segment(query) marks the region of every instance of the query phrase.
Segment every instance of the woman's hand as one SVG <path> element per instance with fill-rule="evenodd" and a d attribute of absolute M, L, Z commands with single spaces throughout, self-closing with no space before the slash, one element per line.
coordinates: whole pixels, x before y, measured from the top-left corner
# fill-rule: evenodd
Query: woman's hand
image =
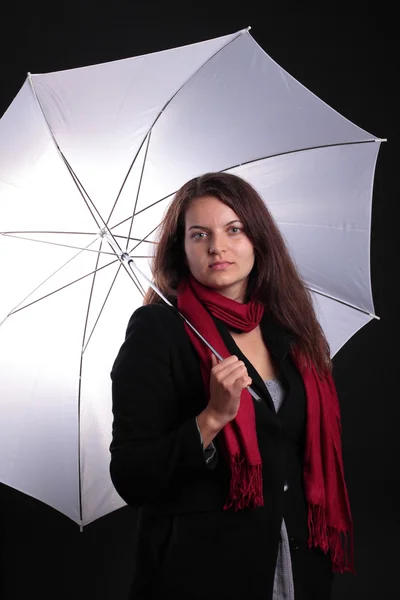
<path fill-rule="evenodd" d="M 224 425 L 235 418 L 239 409 L 241 393 L 244 388 L 251 385 L 252 381 L 248 374 L 245 364 L 235 356 L 231 356 L 219 362 L 217 358 L 212 353 L 212 367 L 210 375 L 210 399 L 207 407 L 216 420 Z"/>
<path fill-rule="evenodd" d="M 229 422 L 235 418 L 239 409 L 241 393 L 244 388 L 251 385 L 252 381 L 248 374 L 245 364 L 233 355 L 219 362 L 216 357 L 212 354 L 212 368 L 210 374 L 210 398 L 207 407 L 198 415 L 197 419 L 205 448 L 210 443 L 221 429 Z"/>

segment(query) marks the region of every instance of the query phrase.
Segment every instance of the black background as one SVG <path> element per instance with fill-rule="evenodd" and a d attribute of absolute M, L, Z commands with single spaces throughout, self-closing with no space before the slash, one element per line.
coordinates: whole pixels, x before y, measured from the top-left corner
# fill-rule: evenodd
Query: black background
<path fill-rule="evenodd" d="M 389 138 L 380 149 L 375 177 L 371 245 L 371 268 L 376 313 L 382 319 L 372 321 L 353 337 L 335 357 L 335 376 L 341 401 L 345 468 L 355 524 L 356 576 L 346 574 L 335 579 L 334 600 L 398 598 L 398 567 L 400 531 L 399 430 L 399 393 L 394 381 L 398 371 L 397 344 L 399 333 L 397 323 L 398 231 L 398 192 L 394 182 L 396 147 L 395 131 L 396 81 L 398 74 L 398 43 L 393 16 L 385 4 L 314 5 L 258 3 L 245 2 L 241 10 L 226 3 L 173 5 L 169 3 L 112 2 L 104 3 L 84 1 L 48 5 L 15 3 L 1 9 L 0 74 L 0 116 L 5 111 L 24 82 L 27 72 L 38 73 L 77 67 L 166 49 L 232 33 L 250 25 L 252 35 L 273 59 L 318 96 L 354 123 L 381 138 Z M 135 532 L 135 511 L 125 507 L 85 527 L 82 533 L 72 521 L 39 502 L 4 486 L 0 486 L 0 505 L 1 599 L 21 600 L 32 596 L 47 599 L 125 600 L 132 574 L 132 554 Z M 212 568 L 219 568 L 216 556 Z"/>

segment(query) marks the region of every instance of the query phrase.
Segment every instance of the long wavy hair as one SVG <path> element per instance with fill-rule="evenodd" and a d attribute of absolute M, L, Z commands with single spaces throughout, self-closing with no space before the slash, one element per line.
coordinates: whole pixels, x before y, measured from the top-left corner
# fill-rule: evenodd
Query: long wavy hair
<path fill-rule="evenodd" d="M 305 356 L 316 368 L 321 375 L 331 369 L 330 351 L 328 343 L 321 327 L 316 317 L 310 292 L 297 271 L 278 227 L 260 196 L 250 184 L 236 175 L 218 172 L 204 174 L 185 183 L 176 193 L 166 212 L 158 231 L 158 242 L 152 262 L 152 272 L 154 283 L 164 295 L 172 300 L 176 298 L 178 285 L 189 273 L 184 251 L 185 217 L 186 210 L 192 201 L 200 197 L 211 196 L 215 197 L 228 206 L 238 215 L 244 226 L 245 233 L 254 246 L 255 262 L 249 277 L 247 292 L 247 299 L 251 298 L 261 303 L 276 322 L 280 324 L 293 341 L 293 346 Z M 162 302 L 159 295 L 150 287 L 144 298 L 144 304 Z"/>

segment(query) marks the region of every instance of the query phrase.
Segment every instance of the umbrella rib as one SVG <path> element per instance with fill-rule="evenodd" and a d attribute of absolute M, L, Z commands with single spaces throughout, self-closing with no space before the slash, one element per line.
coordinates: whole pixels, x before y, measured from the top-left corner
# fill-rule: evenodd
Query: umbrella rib
<path fill-rule="evenodd" d="M 96 212 L 105 229 L 112 238 L 115 244 L 121 252 L 120 247 L 106 223 L 87 192 L 72 168 L 62 151 L 57 141 L 40 102 L 33 84 L 31 73 L 28 73 L 28 78 L 32 92 L 43 117 L 56 148 L 71 176 L 84 202 L 92 216 L 98 228 L 102 230 L 95 216 L 91 207 L 92 206 Z"/>
<path fill-rule="evenodd" d="M 140 244 L 146 241 L 148 243 L 152 243 L 145 239 L 149 236 L 160 226 L 158 225 L 152 230 L 142 239 L 129 251 L 129 254 L 135 250 Z"/>
<path fill-rule="evenodd" d="M 105 231 L 110 235 L 119 251 L 122 253 L 122 251 L 116 239 L 93 202 L 88 194 L 66 158 L 59 147 L 55 140 L 56 145 L 61 156 L 64 162 L 84 201 L 96 224 L 102 232 Z M 104 228 L 101 228 L 90 206 L 91 204 L 101 221 Z M 114 249 L 114 253 L 117 257 L 118 255 Z M 51 129 L 48 123 L 49 128 L 51 132 Z M 87 196 L 87 199 L 84 197 Z"/>
<path fill-rule="evenodd" d="M 135 213 L 135 217 L 136 216 L 160 203 L 174 195 L 176 191 L 160 199 L 140 210 Z M 132 218 L 130 215 L 129 217 L 128 217 L 112 227 L 111 229 L 114 229 L 122 225 Z M 155 243 L 153 242 L 148 242 L 151 243 Z M 136 238 L 131 238 L 134 239 Z"/>
<path fill-rule="evenodd" d="M 95 252 L 99 254 L 114 255 L 116 253 L 110 252 L 97 250 L 86 247 L 82 247 L 64 244 L 57 242 L 53 242 L 45 240 L 40 240 L 19 235 L 11 235 L 4 233 L 0 233 L 1 236 L 8 237 L 15 239 L 19 239 L 39 243 L 68 248 L 75 249 L 82 251 Z M 94 240 L 92 243 L 97 240 Z"/>
<path fill-rule="evenodd" d="M 0 232 L 0 236 L 1 235 L 12 237 L 14 236 L 21 239 L 25 239 L 35 241 L 45 241 L 43 240 L 35 240 L 32 238 L 20 238 L 20 234 L 38 234 L 75 235 L 93 235 L 98 237 L 98 232 L 80 232 L 58 231 L 36 230 L 23 230 L 19 231 L 6 231 Z M 114 238 L 118 238 L 126 240 L 128 239 L 127 236 L 119 234 L 114 234 Z M 110 228 L 114 229 L 128 220 L 128 218 L 120 223 Z M 138 241 L 142 241 L 140 238 L 130 237 L 130 240 Z M 109 254 L 101 250 L 101 253 Z M 151 241 L 150 241 L 147 243 L 156 243 Z M 77 248 L 85 250 L 87 248 Z M 53 243 L 52 241 L 47 243 Z"/>
<path fill-rule="evenodd" d="M 167 101 L 162 108 L 151 126 L 149 131 L 151 131 L 157 122 L 161 115 L 166 109 L 168 106 L 179 93 L 198 73 L 207 64 L 218 54 L 225 49 L 239 38 L 250 30 L 250 27 L 239 31 L 237 35 L 229 41 L 216 51 L 197 68 L 182 84 L 176 91 Z"/>
<path fill-rule="evenodd" d="M 305 147 L 281 152 L 264 156 L 239 163 L 221 170 L 220 172 L 226 172 L 234 169 L 240 167 L 245 166 L 249 164 L 255 163 L 272 158 L 313 150 L 335 147 L 344 146 L 356 145 L 370 143 L 377 143 L 382 142 L 387 140 L 383 139 L 371 139 L 369 140 L 364 140 L 348 142 L 339 142 L 331 144 L 320 145 L 316 146 Z"/>
<path fill-rule="evenodd" d="M 122 183 L 119 191 L 112 207 L 109 215 L 107 220 L 107 224 L 108 224 L 110 220 L 123 190 L 125 186 L 127 180 L 134 165 L 146 139 L 148 138 L 149 132 L 148 132 L 143 139 L 130 165 Z"/>
<path fill-rule="evenodd" d="M 31 73 L 28 73 L 28 78 L 32 92 L 46 124 L 49 132 L 58 152 L 61 157 L 71 176 L 86 205 L 90 212 L 97 226 L 100 230 L 100 226 L 97 221 L 95 216 L 87 201 L 88 199 L 98 214 L 101 220 L 102 220 L 100 213 L 97 210 L 94 204 L 90 198 L 84 187 L 70 165 L 62 151 L 57 141 L 50 125 L 47 119 L 44 111 L 40 101 L 37 95 L 33 82 Z M 86 194 L 87 199 L 85 197 Z"/>
<path fill-rule="evenodd" d="M 152 126 L 143 139 L 130 165 L 123 181 L 120 188 L 107 220 L 107 225 L 108 225 L 121 194 L 125 186 L 127 180 L 135 163 L 140 152 L 146 140 L 148 140 L 147 145 L 146 151 L 142 168 L 142 173 L 140 181 L 141 182 L 142 177 L 146 159 L 147 155 L 150 136 L 152 130 Z M 139 187 L 140 189 L 140 183 Z M 138 192 L 137 195 L 138 198 Z"/>
<path fill-rule="evenodd" d="M 81 353 L 84 354 L 88 345 L 97 325 L 102 313 L 104 309 L 116 280 L 121 268 L 122 264 L 120 264 L 114 277 L 101 308 L 91 331 L 88 337 L 85 345 Z M 137 281 L 137 287 L 140 293 L 144 296 L 145 292 L 138 279 L 135 273 L 131 273 Z"/>
<path fill-rule="evenodd" d="M 110 288 L 108 292 L 101 308 L 94 324 L 92 330 L 89 335 L 86 342 L 84 340 L 84 344 L 82 350 L 82 357 L 85 352 L 91 338 L 94 332 L 101 315 L 103 311 L 110 294 L 122 265 L 120 264 L 119 263 L 117 271 L 110 286 Z M 85 325 L 85 330 L 86 328 L 87 322 Z"/>
<path fill-rule="evenodd" d="M 355 145 L 369 143 L 383 142 L 387 139 L 370 139 L 372 140 L 367 140 L 351 142 L 347 142 L 306 147 L 268 155 L 235 164 L 220 170 L 219 172 L 228 172 L 236 168 L 263 161 L 268 159 L 306 151 L 340 146 Z M 173 196 L 179 190 L 175 190 L 162 198 L 143 208 L 135 213 L 136 216 Z M 133 217 L 130 216 L 125 219 L 113 227 L 118 227 Z"/>
<path fill-rule="evenodd" d="M 94 232 L 71 231 L 65 231 L 45 230 L 23 230 L 19 231 L 8 231 L 0 232 L 0 234 L 6 235 L 15 234 L 56 234 L 77 235 L 98 235 L 98 233 Z"/>
<path fill-rule="evenodd" d="M 238 34 L 233 38 L 216 51 L 197 68 L 180 86 L 165 103 L 151 124 L 140 145 L 129 167 L 116 198 L 107 221 L 107 225 L 113 212 L 122 192 L 131 171 L 144 144 L 146 139 L 148 138 L 157 122 L 162 114 L 177 95 L 200 70 L 219 53 L 235 41 L 245 33 L 247 33 L 252 27 L 248 27 L 238 32 Z M 143 167 L 144 168 L 146 158 L 145 156 Z M 147 149 L 146 154 L 147 156 Z"/>
<path fill-rule="evenodd" d="M 81 524 L 83 521 L 83 512 L 82 489 L 82 475 L 81 452 L 81 403 L 82 381 L 83 355 L 83 346 L 84 348 L 86 334 L 89 316 L 91 303 L 100 256 L 98 253 L 95 265 L 96 267 L 93 276 L 89 295 L 83 332 L 81 357 L 80 355 L 78 394 L 77 404 L 78 426 L 78 490 L 79 512 Z M 103 243 L 102 239 L 100 243 L 100 249 Z"/>
<path fill-rule="evenodd" d="M 54 291 L 22 307 L 20 306 L 42 286 L 71 262 L 79 256 L 84 250 L 82 250 L 76 254 L 67 261 L 57 269 L 33 290 L 11 310 L 7 316 L 0 322 L 0 327 L 8 317 L 25 308 L 54 293 Z M 88 246 L 89 246 L 97 240 L 93 240 Z"/>
<path fill-rule="evenodd" d="M 136 197 L 131 220 L 125 249 L 127 252 L 130 236 L 132 231 L 133 223 L 134 218 L 136 213 L 136 209 L 139 197 L 143 176 L 150 142 L 151 136 L 151 130 L 147 137 L 147 143 L 142 167 Z"/>
<path fill-rule="evenodd" d="M 51 276 L 48 278 L 34 290 L 14 309 L 9 313 L 6 318 L 11 315 L 21 311 L 46 298 L 86 278 L 92 275 L 94 271 L 88 273 L 64 285 L 25 305 L 21 307 L 22 302 L 30 296 L 49 279 Z M 119 259 L 117 259 L 102 266 L 97 269 L 99 271 L 115 263 Z M 69 261 L 65 265 L 56 271 L 52 276 L 64 267 Z"/>
<path fill-rule="evenodd" d="M 345 301 L 327 293 L 315 289 L 310 286 L 306 286 L 308 290 L 315 294 L 320 295 L 327 298 L 344 305 L 348 307 L 363 313 L 375 319 L 380 320 L 380 317 L 372 313 L 365 309 L 359 307 L 349 302 Z"/>
<path fill-rule="evenodd" d="M 74 284 L 88 277 L 101 270 L 114 264 L 120 260 L 120 257 L 117 257 L 116 259 L 100 267 L 95 271 L 91 271 L 80 277 L 60 287 L 37 299 L 32 302 L 21 307 L 22 302 L 28 298 L 42 285 L 51 277 L 65 266 L 72 260 L 68 261 L 34 290 L 16 307 L 6 316 L 0 324 L 0 325 L 11 315 L 21 311 L 46 298 L 56 293 L 61 291 Z M 133 282 L 142 294 L 142 290 L 139 287 L 136 281 L 136 276 L 133 275 L 129 269 L 126 270 Z M 150 258 L 152 257 L 146 256 L 137 256 L 133 258 Z M 74 258 L 79 255 L 76 255 Z"/>
<path fill-rule="evenodd" d="M 70 174 L 82 197 L 98 228 L 101 229 L 101 226 L 97 220 L 95 215 L 91 207 L 92 206 L 96 212 L 101 222 L 105 226 L 106 224 L 82 183 L 74 171 L 72 167 L 61 150 L 57 143 L 57 147 L 62 158 Z"/>

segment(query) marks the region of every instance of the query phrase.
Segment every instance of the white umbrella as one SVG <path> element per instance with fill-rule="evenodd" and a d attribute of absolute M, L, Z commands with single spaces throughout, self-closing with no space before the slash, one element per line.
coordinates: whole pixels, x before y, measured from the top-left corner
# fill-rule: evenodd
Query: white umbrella
<path fill-rule="evenodd" d="M 142 302 L 143 277 L 140 286 L 133 285 L 130 268 L 122 268 L 109 243 L 130 255 L 145 275 L 150 276 L 148 261 L 154 247 L 154 232 L 174 192 L 189 178 L 208 171 L 224 170 L 239 174 L 258 189 L 278 223 L 301 273 L 313 293 L 319 318 L 331 345 L 332 355 L 374 316 L 369 264 L 371 207 L 374 170 L 380 141 L 333 110 L 277 65 L 254 40 L 247 29 L 231 35 L 157 53 L 67 71 L 30 75 L 0 121 L 0 253 L 0 481 L 52 506 L 82 526 L 124 505 L 109 479 L 109 446 L 111 439 L 111 366 L 123 340 L 129 316 Z"/>

